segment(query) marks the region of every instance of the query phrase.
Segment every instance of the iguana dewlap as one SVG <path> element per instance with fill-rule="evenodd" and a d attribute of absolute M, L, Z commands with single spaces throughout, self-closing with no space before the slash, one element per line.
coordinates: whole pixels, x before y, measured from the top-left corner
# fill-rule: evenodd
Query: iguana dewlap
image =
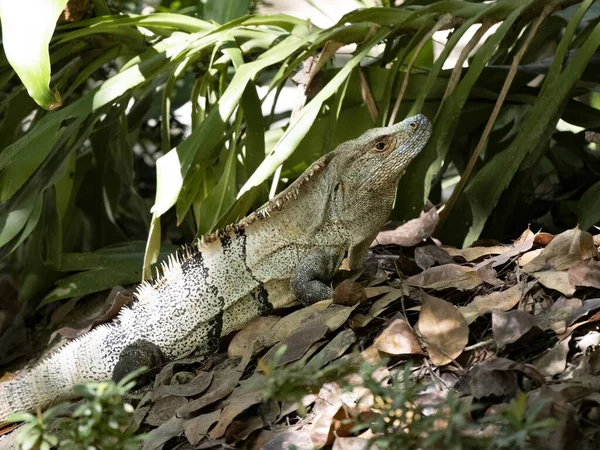
<path fill-rule="evenodd" d="M 220 337 L 243 326 L 258 316 L 264 315 L 297 299 L 305 305 L 331 297 L 330 280 L 347 254 L 351 269 L 360 269 L 366 249 L 387 220 L 393 204 L 398 181 L 408 165 L 426 144 L 431 134 L 431 125 L 425 116 L 417 115 L 390 127 L 371 129 L 356 139 L 344 143 L 311 165 L 299 179 L 265 205 L 236 224 L 204 238 L 192 247 L 170 257 L 159 278 L 152 284 L 144 282 L 137 289 L 132 307 L 123 309 L 116 321 L 99 327 L 66 345 L 35 367 L 0 385 L 0 424 L 12 413 L 44 408 L 58 400 L 74 397 L 73 385 L 110 380 L 123 350 L 138 342 L 155 344 L 167 358 L 173 358 L 197 348 L 207 352 L 217 344 Z"/>

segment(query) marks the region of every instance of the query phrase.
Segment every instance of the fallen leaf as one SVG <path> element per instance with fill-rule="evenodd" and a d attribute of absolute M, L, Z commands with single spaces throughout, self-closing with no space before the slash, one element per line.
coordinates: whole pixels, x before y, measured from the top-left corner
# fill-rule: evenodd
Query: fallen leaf
<path fill-rule="evenodd" d="M 538 385 L 544 384 L 544 379 L 534 366 L 527 364 L 517 362 L 504 358 L 496 358 L 492 360 L 477 364 L 469 370 L 465 378 L 457 387 L 458 391 L 462 393 L 471 395 L 476 399 L 492 396 L 513 398 L 520 390 L 517 374 L 522 374 L 528 377 Z"/>
<path fill-rule="evenodd" d="M 189 414 L 226 397 L 236 388 L 240 379 L 243 374 L 246 362 L 242 359 L 238 367 L 228 369 L 215 372 L 212 380 L 207 392 L 201 397 L 191 401 L 177 410 L 178 417 L 185 417 Z"/>
<path fill-rule="evenodd" d="M 492 266 L 492 262 L 488 262 L 488 263 L 482 266 L 478 266 L 476 269 L 477 273 L 481 279 L 486 283 L 490 285 L 495 286 L 503 284 L 503 282 L 497 278 L 497 272 Z"/>
<path fill-rule="evenodd" d="M 356 342 L 356 335 L 353 330 L 348 329 L 342 331 L 339 333 L 305 365 L 305 370 L 309 371 L 318 369 L 342 356 L 351 345 Z"/>
<path fill-rule="evenodd" d="M 345 308 L 351 311 L 354 308 L 337 305 L 332 305 L 332 300 L 325 300 L 296 311 L 282 318 L 264 335 L 262 342 L 264 346 L 271 346 L 285 339 L 295 332 L 302 325 L 312 322 L 322 323 L 325 321 L 324 317 L 334 315 Z M 332 306 L 331 311 L 329 306 Z"/>
<path fill-rule="evenodd" d="M 439 265 L 450 264 L 455 262 L 446 250 L 435 245 L 425 245 L 427 246 L 416 247 L 414 256 L 416 264 L 423 270 L 425 270 L 437 263 Z"/>
<path fill-rule="evenodd" d="M 201 441 L 208 433 L 210 427 L 218 421 L 221 414 L 221 408 L 216 410 L 185 421 L 184 420 L 183 427 L 185 435 L 191 445 L 195 445 Z"/>
<path fill-rule="evenodd" d="M 576 290 L 569 281 L 568 272 L 567 270 L 559 271 L 551 269 L 534 272 L 533 275 L 540 283 L 546 287 L 557 291 L 568 297 L 572 297 Z"/>
<path fill-rule="evenodd" d="M 306 450 L 313 450 L 314 446 L 312 443 L 309 432 L 301 430 L 299 431 L 292 431 L 279 434 L 269 440 L 260 447 L 260 450 L 280 450 L 285 449 Z"/>
<path fill-rule="evenodd" d="M 517 284 L 503 291 L 495 292 L 485 295 L 476 296 L 471 303 L 466 306 L 474 306 L 480 316 L 496 311 L 508 311 L 518 304 L 521 298 L 523 289 L 522 284 Z"/>
<path fill-rule="evenodd" d="M 227 428 L 234 418 L 252 406 L 260 402 L 262 398 L 262 392 L 260 389 L 259 391 L 250 393 L 240 397 L 235 398 L 235 401 L 224 408 L 217 424 L 209 433 L 209 437 L 212 439 L 216 439 L 222 437 L 225 433 Z"/>
<path fill-rule="evenodd" d="M 566 231 L 556 236 L 543 250 L 539 255 L 532 260 L 524 267 L 524 272 L 533 273 L 545 269 L 552 269 L 559 271 L 568 269 L 573 265 L 586 258 L 592 258 L 597 256 L 597 251 L 590 233 L 583 231 L 577 228 Z"/>
<path fill-rule="evenodd" d="M 435 289 L 455 288 L 459 290 L 470 290 L 480 285 L 483 281 L 474 269 L 470 267 L 453 264 L 448 264 L 441 266 L 431 267 L 420 274 L 411 277 L 406 280 L 407 285 L 424 288 Z"/>
<path fill-rule="evenodd" d="M 320 448 L 326 445 L 330 445 L 334 441 L 333 426 L 333 419 L 342 406 L 342 388 L 336 383 L 329 382 L 322 385 L 312 410 L 312 423 L 310 427 L 310 437 L 312 442 L 315 447 Z"/>
<path fill-rule="evenodd" d="M 450 256 L 454 257 L 458 256 L 464 258 L 467 262 L 471 262 L 484 256 L 493 255 L 497 255 L 502 254 L 508 252 L 513 249 L 509 246 L 501 245 L 485 247 L 470 247 L 463 249 L 458 249 L 451 247 L 442 247 Z"/>
<path fill-rule="evenodd" d="M 571 335 L 569 337 L 559 342 L 546 353 L 532 363 L 544 376 L 551 377 L 561 374 L 565 371 L 567 363 L 567 358 L 569 351 L 569 343 L 571 339 Z"/>
<path fill-rule="evenodd" d="M 513 246 L 503 253 L 481 262 L 474 267 L 477 268 L 482 264 L 491 263 L 493 268 L 504 264 L 513 258 L 526 252 L 533 246 L 535 238 L 535 234 L 528 229 L 516 240 Z"/>
<path fill-rule="evenodd" d="M 552 330 L 558 335 L 562 334 L 566 331 L 567 325 L 574 313 L 581 308 L 582 303 L 580 299 L 574 298 L 568 299 L 564 297 L 560 297 L 551 307 L 544 310 L 534 316 L 535 323 L 541 330 Z"/>
<path fill-rule="evenodd" d="M 427 352 L 434 365 L 439 366 L 447 364 L 460 355 L 468 343 L 469 329 L 466 321 L 456 307 L 441 299 L 422 293 L 422 305 L 417 324 L 418 330 L 424 342 Z"/>
<path fill-rule="evenodd" d="M 188 397 L 197 395 L 205 391 L 210 384 L 213 376 L 213 372 L 200 372 L 195 378 L 188 383 L 183 384 L 165 385 L 161 385 L 152 391 L 152 401 L 156 401 L 164 397 L 171 396 L 179 396 Z"/>
<path fill-rule="evenodd" d="M 519 259 L 518 263 L 520 267 L 523 267 L 530 263 L 535 258 L 540 255 L 540 254 L 543 250 L 541 247 L 540 249 L 536 249 L 523 254 Z"/>
<path fill-rule="evenodd" d="M 367 295 L 364 287 L 360 284 L 350 279 L 346 279 L 339 284 L 335 289 L 332 296 L 333 303 L 336 304 L 348 306 L 352 306 L 359 303 L 363 303 L 367 301 Z"/>
<path fill-rule="evenodd" d="M 180 436 L 183 432 L 183 419 L 176 417 L 172 417 L 172 418 L 163 423 L 157 428 L 151 431 L 147 435 L 147 439 L 144 439 L 143 450 L 158 450 L 162 449 L 165 443 L 173 437 Z"/>
<path fill-rule="evenodd" d="M 226 443 L 240 442 L 241 443 L 245 442 L 252 433 L 257 430 L 262 429 L 265 425 L 261 417 L 255 416 L 247 418 L 242 421 L 235 420 L 228 426 L 225 436 Z"/>
<path fill-rule="evenodd" d="M 374 444 L 369 445 L 370 441 L 371 440 L 358 437 L 337 437 L 333 444 L 332 450 L 377 450 L 378 447 Z"/>
<path fill-rule="evenodd" d="M 568 279 L 572 286 L 589 287 L 600 288 L 600 263 L 591 259 L 587 261 L 581 261 L 570 267 L 568 271 Z"/>
<path fill-rule="evenodd" d="M 534 317 L 529 313 L 522 311 L 514 311 L 504 312 L 498 311 L 492 313 L 492 331 L 494 339 L 498 347 L 503 347 L 508 344 L 516 342 L 527 333 L 534 328 Z"/>
<path fill-rule="evenodd" d="M 285 346 L 285 351 L 276 364 L 281 366 L 300 359 L 314 343 L 321 339 L 328 331 L 327 325 L 323 323 L 317 323 L 311 322 L 303 326 L 290 336 L 278 343 L 268 351 L 262 359 L 266 364 L 270 364 L 273 360 L 274 356 L 281 347 Z"/>
<path fill-rule="evenodd" d="M 406 355 L 423 354 L 423 352 L 409 325 L 403 319 L 396 319 L 376 338 L 373 345 L 378 350 L 393 355 Z"/>
<path fill-rule="evenodd" d="M 403 291 L 399 289 L 393 289 L 393 290 L 374 302 L 366 315 L 354 315 L 350 322 L 353 328 L 360 328 L 366 326 L 373 318 L 377 317 L 389 307 L 394 302 L 403 296 Z"/>
<path fill-rule="evenodd" d="M 405 247 L 413 247 L 433 234 L 439 220 L 439 216 L 436 208 L 432 208 L 427 212 L 421 212 L 420 217 L 409 221 L 393 230 L 385 231 L 380 232 L 371 246 L 380 245 L 396 244 Z"/>
<path fill-rule="evenodd" d="M 244 355 L 249 344 L 259 339 L 259 341 L 268 330 L 271 330 L 280 319 L 280 317 L 274 316 L 267 316 L 263 317 L 259 317 L 251 322 L 236 334 L 231 341 L 228 347 L 228 354 L 229 358 L 240 357 Z M 260 346 L 255 346 L 255 352 L 260 350 Z"/>
<path fill-rule="evenodd" d="M 175 416 L 177 410 L 188 403 L 188 399 L 184 397 L 169 396 L 171 397 L 165 397 L 158 399 L 150 409 L 145 420 L 149 425 L 158 426 Z"/>

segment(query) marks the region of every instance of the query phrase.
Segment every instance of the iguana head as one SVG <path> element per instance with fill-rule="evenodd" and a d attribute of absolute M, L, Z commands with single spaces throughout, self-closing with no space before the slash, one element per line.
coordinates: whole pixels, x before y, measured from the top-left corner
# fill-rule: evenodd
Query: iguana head
<path fill-rule="evenodd" d="M 393 197 L 395 193 L 396 185 L 409 164 L 423 148 L 430 138 L 432 131 L 432 127 L 428 119 L 422 115 L 416 115 L 392 126 L 370 129 L 357 138 L 340 145 L 333 153 L 328 167 L 335 166 L 335 171 L 339 174 L 337 190 L 343 190 L 342 198 L 346 209 L 357 203 L 369 203 L 371 207 L 378 204 L 378 199 Z"/>

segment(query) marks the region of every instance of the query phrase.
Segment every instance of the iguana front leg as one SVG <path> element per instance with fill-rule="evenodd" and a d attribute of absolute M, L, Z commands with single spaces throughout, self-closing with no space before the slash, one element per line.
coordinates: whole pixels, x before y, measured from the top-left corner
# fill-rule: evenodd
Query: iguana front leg
<path fill-rule="evenodd" d="M 333 277 L 341 262 L 341 256 L 338 250 L 327 248 L 319 248 L 314 250 L 301 260 L 293 271 L 291 278 L 291 285 L 292 291 L 296 297 L 304 306 L 308 306 L 318 301 L 331 298 L 332 294 L 332 289 L 329 283 Z"/>

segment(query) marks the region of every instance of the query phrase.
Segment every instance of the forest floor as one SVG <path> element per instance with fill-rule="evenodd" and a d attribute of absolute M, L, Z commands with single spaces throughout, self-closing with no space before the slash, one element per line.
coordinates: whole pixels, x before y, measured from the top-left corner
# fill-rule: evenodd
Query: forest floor
<path fill-rule="evenodd" d="M 129 400 L 136 406 L 130 429 L 149 434 L 143 449 L 239 448 L 276 450 L 281 448 L 352 450 L 384 448 L 502 448 L 587 449 L 600 448 L 600 261 L 597 254 L 600 237 L 574 228 L 556 236 L 526 230 L 512 245 L 486 241 L 461 250 L 443 245 L 429 236 L 439 220 L 435 208 L 401 227 L 380 233 L 368 256 L 366 270 L 357 281 L 346 280 L 337 285 L 333 299 L 302 308 L 297 305 L 260 318 L 222 341 L 221 353 L 207 357 L 188 356 L 163 366 L 151 384 L 134 393 Z M 106 298 L 104 309 L 79 316 L 77 324 L 59 329 L 61 335 L 73 337 L 113 317 L 129 296 L 114 292 Z"/>

